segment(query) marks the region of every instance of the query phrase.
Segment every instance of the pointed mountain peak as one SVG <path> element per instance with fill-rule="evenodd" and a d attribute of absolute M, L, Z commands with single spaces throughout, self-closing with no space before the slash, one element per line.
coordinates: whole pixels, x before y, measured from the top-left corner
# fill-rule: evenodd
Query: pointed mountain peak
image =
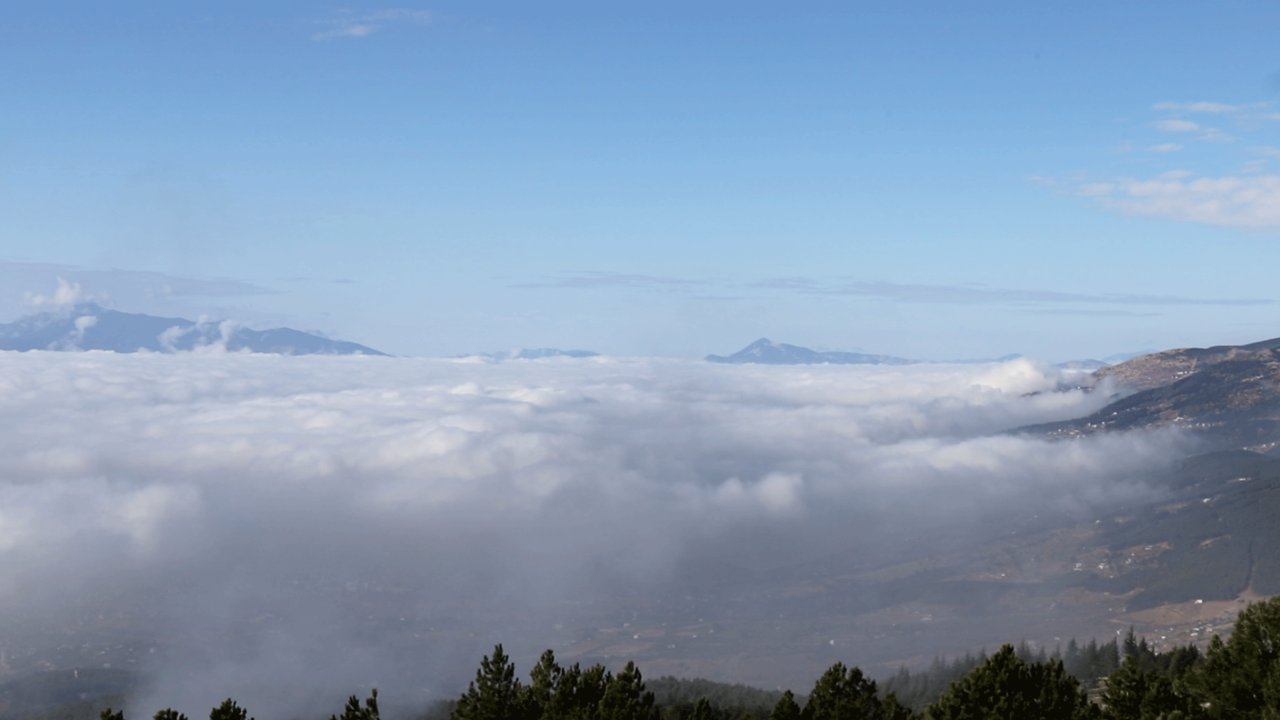
<path fill-rule="evenodd" d="M 747 363 L 780 365 L 799 364 L 909 364 L 917 361 L 892 356 L 832 351 L 816 351 L 810 348 L 782 343 L 776 343 L 766 338 L 761 338 L 730 356 L 708 355 L 705 360 L 718 363 L 741 364 Z"/>
<path fill-rule="evenodd" d="M 749 354 L 762 355 L 768 353 L 779 351 L 786 346 L 777 344 L 768 339 L 762 337 L 741 350 L 736 354 Z"/>

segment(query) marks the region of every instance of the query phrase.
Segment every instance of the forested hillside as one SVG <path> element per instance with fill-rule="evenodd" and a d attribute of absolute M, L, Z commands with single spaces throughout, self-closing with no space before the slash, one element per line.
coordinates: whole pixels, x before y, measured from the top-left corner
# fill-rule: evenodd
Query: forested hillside
<path fill-rule="evenodd" d="M 1279 598 L 1254 604 L 1241 613 L 1231 637 L 1225 641 L 1215 636 L 1204 655 L 1190 645 L 1159 653 L 1129 632 L 1122 642 L 1069 644 L 1065 652 L 1048 655 L 1006 645 L 990 656 L 970 656 L 950 663 L 940 660 L 922 674 L 902 673 L 881 685 L 857 668 L 835 662 L 802 697 L 789 690 L 778 693 L 698 681 L 660 680 L 661 702 L 632 661 L 616 673 L 602 666 L 561 665 L 548 649 L 523 681 L 500 643 L 482 661 L 467 689 L 459 698 L 424 713 L 424 720 L 782 720 L 1042 720 L 1269 719 L 1280 716 L 1280 602 Z M 332 720 L 381 720 L 377 690 L 362 701 L 354 695 Z M 210 711 L 210 720 L 250 720 L 248 710 L 229 698 Z M 186 720 L 187 716 L 171 708 L 155 712 L 153 720 Z M 124 713 L 108 709 L 100 712 L 100 720 L 125 720 Z"/>

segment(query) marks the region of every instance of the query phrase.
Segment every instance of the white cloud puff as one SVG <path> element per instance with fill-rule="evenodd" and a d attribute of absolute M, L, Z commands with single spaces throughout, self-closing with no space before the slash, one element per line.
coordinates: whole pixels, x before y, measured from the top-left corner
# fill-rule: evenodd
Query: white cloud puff
<path fill-rule="evenodd" d="M 61 276 L 56 277 L 57 285 L 53 293 L 49 295 L 41 293 L 27 293 L 25 299 L 27 306 L 36 309 L 57 309 L 68 308 L 88 299 L 85 295 L 79 283 L 69 281 Z"/>

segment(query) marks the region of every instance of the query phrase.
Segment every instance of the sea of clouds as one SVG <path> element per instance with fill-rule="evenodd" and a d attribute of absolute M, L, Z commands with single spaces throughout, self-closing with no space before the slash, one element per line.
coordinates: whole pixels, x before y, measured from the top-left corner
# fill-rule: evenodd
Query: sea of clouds
<path fill-rule="evenodd" d="M 146 673 L 154 685 L 137 715 L 171 703 L 190 713 L 235 693 L 263 717 L 303 696 L 343 697 L 361 687 L 416 683 L 416 691 L 452 694 L 494 641 L 570 645 L 575 634 L 573 607 L 599 616 L 621 597 L 670 592 L 709 558 L 731 558 L 742 567 L 765 570 L 948 527 L 976 532 L 1013 512 L 1082 513 L 1150 492 L 1137 477 L 1171 457 L 1171 435 L 1124 435 L 1058 442 L 1006 430 L 1084 415 L 1104 406 L 1109 392 L 1068 389 L 1079 378 L 1024 360 L 999 364 L 879 366 L 729 366 L 690 361 L 606 358 L 485 363 L 451 360 L 198 353 L 179 355 L 33 352 L 0 355 L 0 615 L 10 652 L 41 645 L 133 644 L 142 656 L 106 646 L 106 655 Z"/>

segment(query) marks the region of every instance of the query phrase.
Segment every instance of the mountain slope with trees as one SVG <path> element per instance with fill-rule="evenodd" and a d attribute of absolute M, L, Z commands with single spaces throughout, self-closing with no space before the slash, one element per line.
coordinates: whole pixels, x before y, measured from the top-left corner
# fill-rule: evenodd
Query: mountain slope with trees
<path fill-rule="evenodd" d="M 599 665 L 564 667 L 546 650 L 524 683 L 500 644 L 484 658 L 467 690 L 449 706 L 438 708 L 426 717 L 453 720 L 785 720 L 1167 720 L 1262 720 L 1280 717 L 1280 597 L 1248 606 L 1228 639 L 1214 638 L 1203 658 L 1192 647 L 1159 654 L 1130 633 L 1122 644 L 1111 644 L 1112 667 L 1090 687 L 1070 672 L 1062 657 L 1032 658 L 1007 644 L 948 684 L 922 711 L 914 711 L 856 668 L 836 662 L 821 676 L 803 699 L 785 690 L 770 708 L 732 708 L 703 697 L 676 705 L 658 704 L 633 661 L 616 674 Z M 376 689 L 362 702 L 352 695 L 337 720 L 381 720 Z M 229 698 L 210 711 L 210 720 L 249 720 L 248 710 Z M 179 711 L 167 708 L 154 714 L 155 720 L 187 720 Z M 99 714 L 100 720 L 126 720 L 123 713 L 108 708 Z"/>

